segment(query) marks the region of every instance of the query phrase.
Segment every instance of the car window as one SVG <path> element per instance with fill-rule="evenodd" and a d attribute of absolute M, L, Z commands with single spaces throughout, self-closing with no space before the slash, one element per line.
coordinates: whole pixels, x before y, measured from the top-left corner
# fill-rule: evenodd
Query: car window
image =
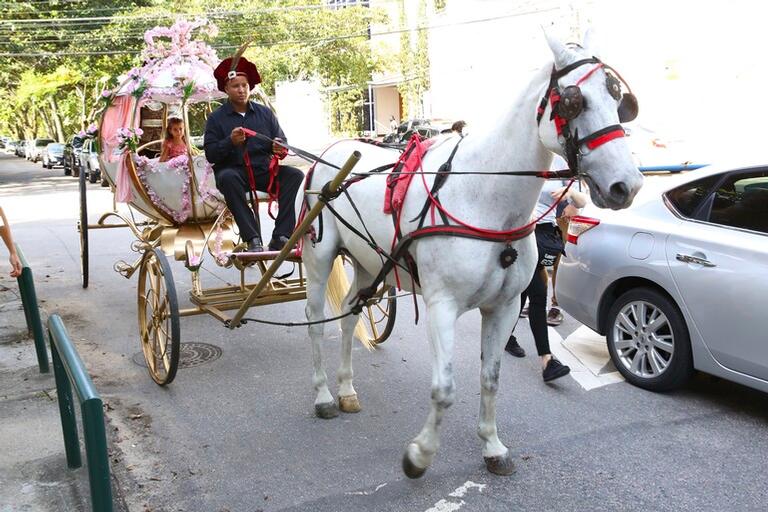
<path fill-rule="evenodd" d="M 716 224 L 768 233 L 768 171 L 751 171 L 730 176 L 719 186 L 714 195 L 708 221 Z"/>
<path fill-rule="evenodd" d="M 709 195 L 712 189 L 720 179 L 721 175 L 714 175 L 696 181 L 690 182 L 671 190 L 666 193 L 666 197 L 681 214 L 687 217 L 693 217 L 698 208 Z"/>
<path fill-rule="evenodd" d="M 47 139 L 37 140 L 36 145 L 38 147 L 42 147 L 46 146 L 51 143 L 56 142 L 53 140 Z"/>

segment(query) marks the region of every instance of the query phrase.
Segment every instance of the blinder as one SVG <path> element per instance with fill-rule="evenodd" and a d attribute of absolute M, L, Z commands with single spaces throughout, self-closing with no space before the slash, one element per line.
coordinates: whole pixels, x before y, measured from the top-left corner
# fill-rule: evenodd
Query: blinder
<path fill-rule="evenodd" d="M 632 121 L 636 118 L 639 112 L 639 106 L 636 97 L 631 91 L 627 93 L 621 93 L 621 81 L 610 72 L 606 72 L 606 86 L 611 96 L 619 102 L 617 110 L 620 123 L 624 123 Z"/>
<path fill-rule="evenodd" d="M 556 106 L 557 114 L 558 115 L 567 121 L 570 121 L 577 117 L 582 111 L 584 107 L 584 99 L 579 87 L 575 85 L 570 85 L 565 88 L 560 95 L 560 98 Z"/>
<path fill-rule="evenodd" d="M 627 93 L 622 93 L 621 86 L 621 81 L 612 74 L 608 72 L 606 74 L 606 87 L 610 95 L 619 102 L 617 111 L 620 123 L 624 123 L 632 121 L 636 118 L 639 112 L 639 106 L 636 97 L 631 91 Z M 560 117 L 567 121 L 575 119 L 584 109 L 586 102 L 578 85 L 571 85 L 564 88 L 559 97 L 552 114 Z"/>

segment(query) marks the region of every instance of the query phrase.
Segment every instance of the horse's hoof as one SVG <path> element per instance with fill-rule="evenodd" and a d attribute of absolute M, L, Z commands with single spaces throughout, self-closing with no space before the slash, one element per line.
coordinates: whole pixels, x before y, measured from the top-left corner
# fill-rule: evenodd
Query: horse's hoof
<path fill-rule="evenodd" d="M 339 408 L 342 412 L 349 413 L 355 413 L 360 412 L 361 408 L 357 395 L 351 395 L 349 396 L 339 396 Z"/>
<path fill-rule="evenodd" d="M 420 468 L 414 465 L 411 461 L 406 451 L 403 457 L 402 466 L 404 473 L 408 478 L 413 479 L 417 479 L 423 476 L 427 468 Z"/>
<path fill-rule="evenodd" d="M 509 452 L 505 456 L 485 457 L 484 458 L 488 471 L 497 475 L 506 476 L 513 474 L 516 470 L 516 468 Z"/>
<path fill-rule="evenodd" d="M 327 403 L 315 404 L 315 412 L 317 417 L 324 419 L 331 419 L 336 417 L 339 415 L 339 411 L 334 401 Z"/>

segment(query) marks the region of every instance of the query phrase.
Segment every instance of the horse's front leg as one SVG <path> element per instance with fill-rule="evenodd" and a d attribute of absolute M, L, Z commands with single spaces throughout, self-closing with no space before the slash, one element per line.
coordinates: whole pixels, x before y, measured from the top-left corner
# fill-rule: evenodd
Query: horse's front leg
<path fill-rule="evenodd" d="M 496 419 L 496 398 L 498 387 L 501 357 L 505 343 L 517 320 L 521 298 L 517 296 L 509 303 L 491 308 L 481 308 L 482 319 L 481 338 L 481 398 L 478 434 L 483 441 L 483 454 L 487 468 L 490 472 L 501 475 L 510 475 L 516 470 L 508 449 L 498 438 Z"/>
<path fill-rule="evenodd" d="M 307 301 L 305 310 L 307 321 L 314 322 L 324 319 L 325 296 L 328 279 L 332 268 L 335 252 L 327 251 L 322 251 L 320 243 L 316 249 L 306 245 L 303 258 L 307 276 Z M 312 346 L 313 366 L 313 383 L 316 393 L 314 405 L 316 415 L 321 418 L 328 419 L 338 416 L 338 409 L 331 393 L 328 388 L 327 377 L 323 360 L 322 344 L 324 340 L 324 322 L 308 326 L 309 334 Z"/>
<path fill-rule="evenodd" d="M 453 403 L 455 396 L 455 387 L 452 363 L 455 325 L 457 310 L 452 301 L 433 301 L 427 304 L 428 331 L 432 357 L 432 375 L 431 409 L 424 427 L 419 434 L 408 446 L 403 459 L 403 470 L 409 478 L 420 478 L 431 463 L 439 447 L 439 428 L 445 409 Z"/>

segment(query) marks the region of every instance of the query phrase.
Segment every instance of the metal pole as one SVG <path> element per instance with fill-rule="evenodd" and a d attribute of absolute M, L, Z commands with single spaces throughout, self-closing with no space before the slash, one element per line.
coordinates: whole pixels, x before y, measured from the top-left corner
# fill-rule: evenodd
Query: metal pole
<path fill-rule="evenodd" d="M 73 468 L 78 468 L 82 466 L 74 408 L 71 386 L 65 369 L 62 363 L 57 350 L 53 341 L 53 338 L 49 331 L 51 351 L 53 362 L 58 401 L 67 461 L 68 467 Z"/>
<path fill-rule="evenodd" d="M 92 508 L 94 512 L 112 512 L 113 508 L 110 474 L 102 402 L 100 398 L 93 398 L 83 402 L 81 406 L 82 420 L 90 487 Z"/>
<path fill-rule="evenodd" d="M 47 373 L 50 371 L 47 351 L 45 345 L 45 336 L 38 307 L 32 272 L 21 249 L 17 245 L 16 249 L 22 263 L 22 272 L 18 279 L 20 289 L 28 325 L 33 335 L 35 344 L 39 369 L 40 373 Z"/>
<path fill-rule="evenodd" d="M 238 326 L 244 315 L 251 305 L 258 297 L 282 263 L 288 256 L 298 241 L 307 231 L 309 227 L 314 220 L 321 212 L 326 204 L 320 199 L 307 213 L 300 225 L 295 229 L 290 238 L 273 262 L 267 269 L 256 286 L 250 293 L 236 313 L 230 322 L 229 328 L 232 329 Z M 330 183 L 329 190 L 333 192 L 337 191 L 344 180 L 358 162 L 362 154 L 358 151 L 354 151 Z"/>

